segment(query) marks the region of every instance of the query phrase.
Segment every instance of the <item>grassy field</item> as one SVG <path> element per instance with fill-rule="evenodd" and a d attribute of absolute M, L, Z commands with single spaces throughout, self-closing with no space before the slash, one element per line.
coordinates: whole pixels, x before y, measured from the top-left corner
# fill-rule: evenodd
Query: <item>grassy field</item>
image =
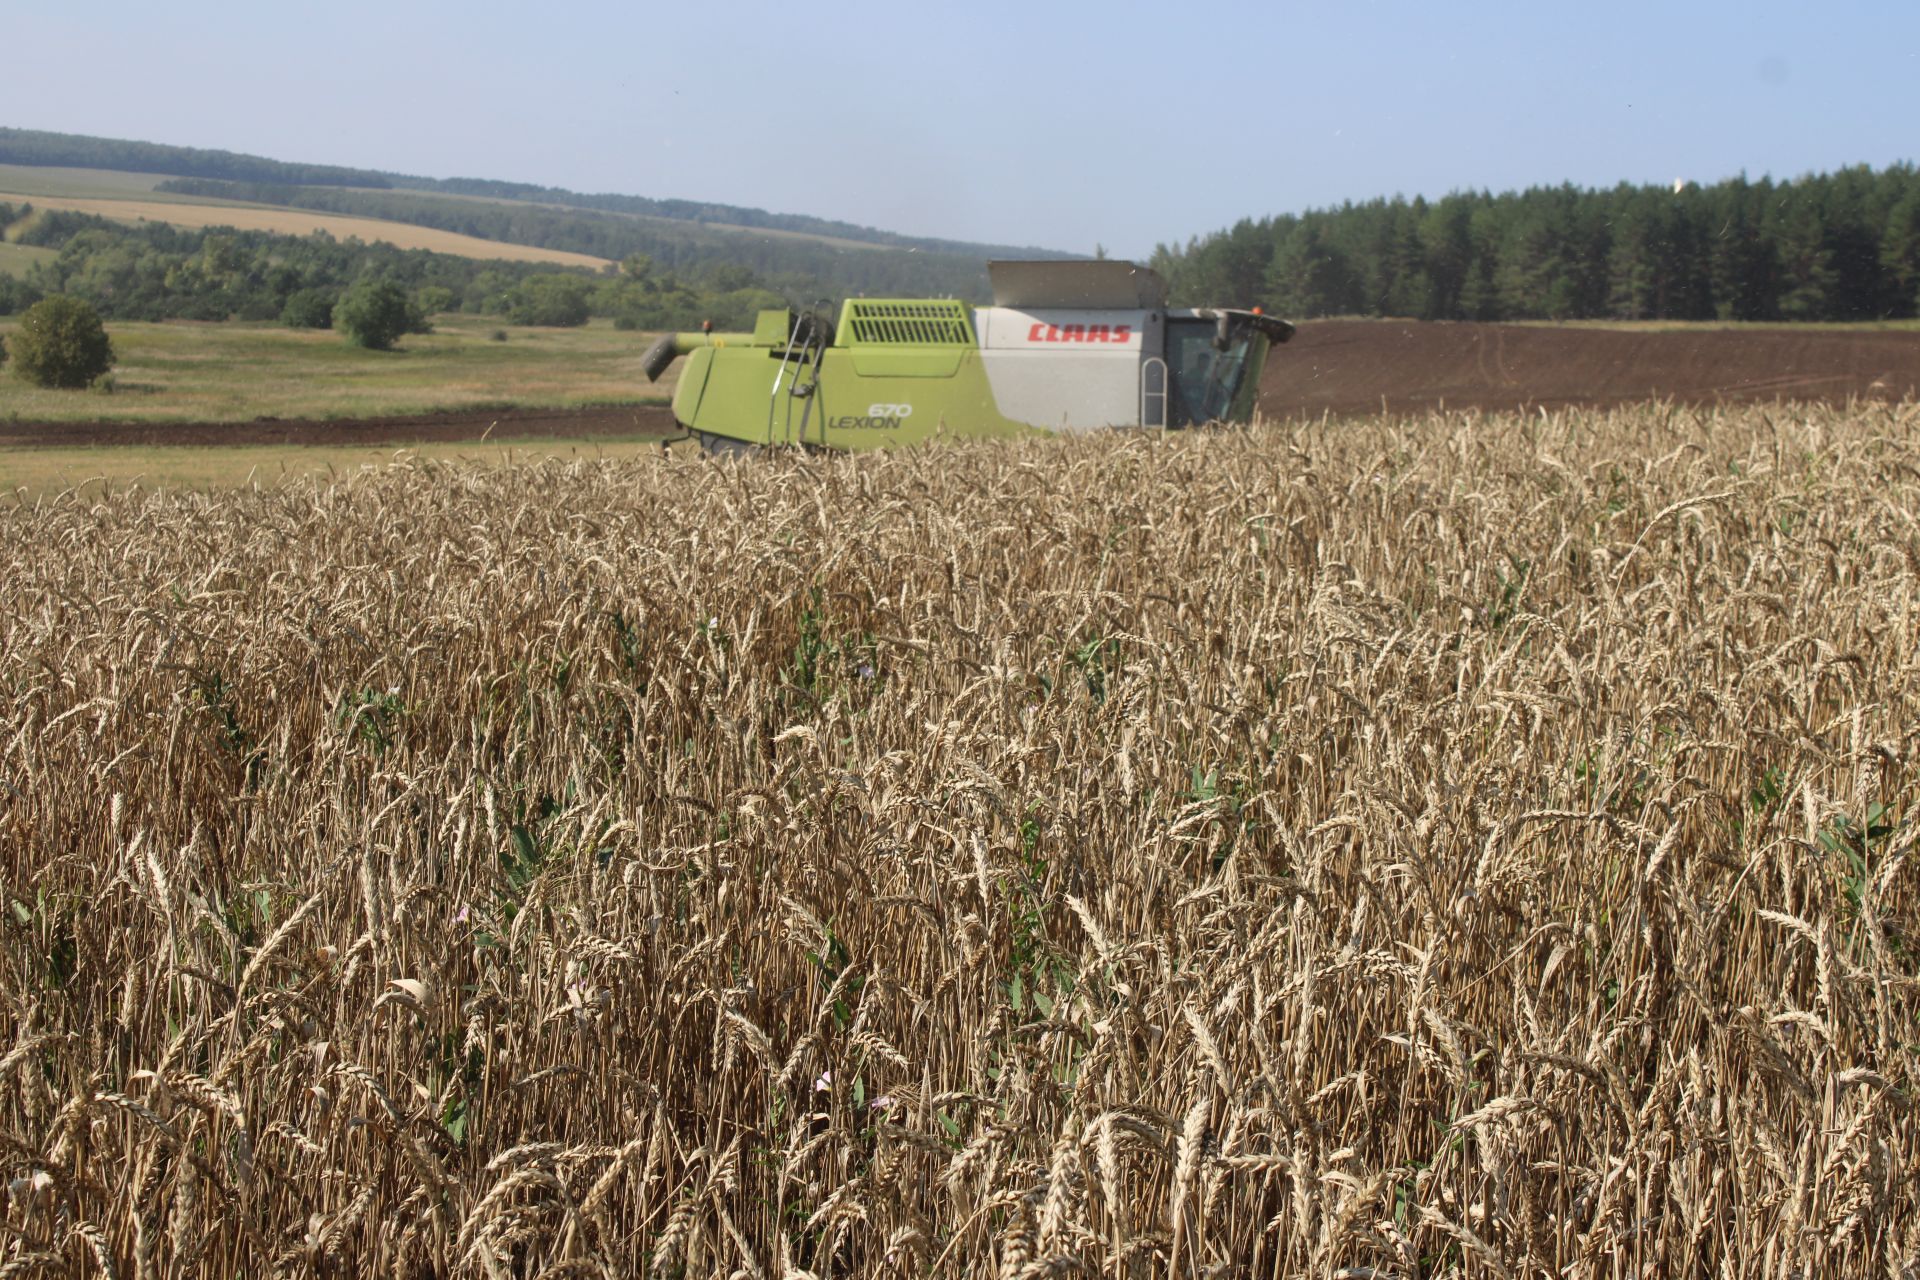
<path fill-rule="evenodd" d="M 371 352 L 351 347 L 335 332 L 235 323 L 115 323 L 108 327 L 118 357 L 111 388 L 79 392 L 40 390 L 12 377 L 0 377 L 0 422 L 214 422 L 273 417 L 284 419 L 360 418 L 503 406 L 556 407 L 662 401 L 671 395 L 674 373 L 651 385 L 639 370 L 639 357 L 650 340 L 647 335 L 618 331 L 602 320 L 577 329 L 515 328 L 488 317 L 438 316 L 435 334 L 407 337 L 394 352 Z M 0 319 L 0 337 L 17 328 L 18 318 Z"/>
<path fill-rule="evenodd" d="M 24 275 L 30 267 L 39 263 L 50 262 L 57 257 L 58 251 L 51 248 L 13 244 L 0 241 L 0 274 Z"/>
<path fill-rule="evenodd" d="M 17 1023 L 0 1066 L 0 1128 L 15 1180 L 0 1235 L 14 1269 L 156 1277 L 270 1274 L 1352 1277 L 1899 1276 L 1920 1252 L 1920 590 L 1920 405 L 1446 415 L 723 464 L 685 456 L 508 467 L 429 462 L 223 493 L 112 492 L 0 510 L 0 990 Z"/>
<path fill-rule="evenodd" d="M 165 175 L 55 166 L 27 166 L 0 163 L 0 188 L 37 201 L 43 197 L 122 198 L 156 201 L 196 202 L 196 198 L 156 193 L 153 188 L 167 180 Z"/>

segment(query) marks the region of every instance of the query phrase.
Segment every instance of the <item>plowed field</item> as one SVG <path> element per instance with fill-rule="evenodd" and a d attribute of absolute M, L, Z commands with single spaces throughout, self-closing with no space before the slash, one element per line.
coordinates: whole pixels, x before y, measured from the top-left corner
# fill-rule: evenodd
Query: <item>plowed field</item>
<path fill-rule="evenodd" d="M 1616 404 L 1659 397 L 1691 403 L 1785 399 L 1843 402 L 1850 397 L 1900 399 L 1920 389 L 1920 331 L 1793 329 L 1696 329 L 1657 331 L 1499 324 L 1344 321 L 1304 322 L 1292 342 L 1273 353 L 1263 377 L 1259 406 L 1269 416 L 1422 411 L 1438 407 L 1498 409 Z"/>

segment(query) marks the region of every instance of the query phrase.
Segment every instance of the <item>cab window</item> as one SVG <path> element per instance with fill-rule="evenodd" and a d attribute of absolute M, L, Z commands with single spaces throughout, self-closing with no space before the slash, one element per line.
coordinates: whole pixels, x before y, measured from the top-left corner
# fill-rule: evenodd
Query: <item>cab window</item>
<path fill-rule="evenodd" d="M 1246 373 L 1250 333 L 1243 329 L 1232 337 L 1224 351 L 1216 346 L 1217 322 L 1204 319 L 1170 319 L 1167 325 L 1166 356 L 1171 386 L 1169 425 L 1177 428 L 1198 425 L 1225 418 Z"/>

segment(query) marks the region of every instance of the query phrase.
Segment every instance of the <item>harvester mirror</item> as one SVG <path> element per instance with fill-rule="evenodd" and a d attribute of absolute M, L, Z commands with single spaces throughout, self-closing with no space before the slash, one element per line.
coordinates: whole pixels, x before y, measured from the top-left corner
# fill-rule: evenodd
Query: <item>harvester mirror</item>
<path fill-rule="evenodd" d="M 1230 314 L 1223 312 L 1217 316 L 1214 337 L 1211 344 L 1218 350 L 1227 351 L 1233 342 L 1233 318 Z"/>

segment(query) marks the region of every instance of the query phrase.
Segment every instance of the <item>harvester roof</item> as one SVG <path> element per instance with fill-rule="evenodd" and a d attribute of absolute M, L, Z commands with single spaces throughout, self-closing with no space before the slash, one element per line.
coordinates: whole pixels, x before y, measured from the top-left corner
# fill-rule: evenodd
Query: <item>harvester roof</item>
<path fill-rule="evenodd" d="M 995 306 L 1020 309 L 1159 310 L 1167 306 L 1168 283 L 1155 271 L 1121 260 L 1041 260 L 1037 261 L 991 261 L 988 266 Z"/>

